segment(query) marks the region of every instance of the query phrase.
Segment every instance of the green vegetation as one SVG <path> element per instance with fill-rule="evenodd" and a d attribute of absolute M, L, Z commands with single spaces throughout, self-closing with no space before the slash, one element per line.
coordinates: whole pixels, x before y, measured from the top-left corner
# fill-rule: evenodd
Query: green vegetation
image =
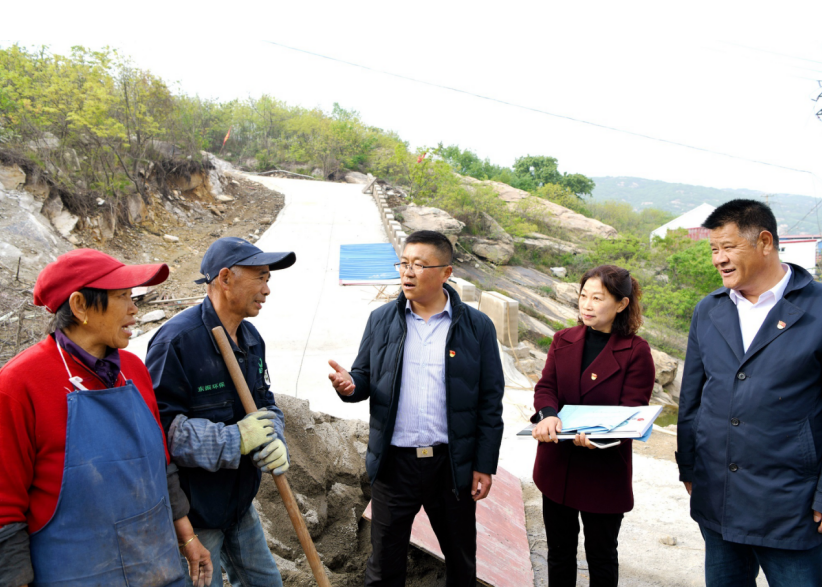
<path fill-rule="evenodd" d="M 537 346 L 542 350 L 546 352 L 549 350 L 550 346 L 553 341 L 553 337 L 543 337 L 536 341 Z"/>
<path fill-rule="evenodd" d="M 395 133 L 366 125 L 358 113 L 335 104 L 331 113 L 292 106 L 267 95 L 221 102 L 188 95 L 173 90 L 165 82 L 108 48 L 97 52 L 74 46 L 69 56 L 54 55 L 45 48 L 31 50 L 15 46 L 0 50 L 0 143 L 46 169 L 71 193 L 114 197 L 134 190 L 144 193 L 144 183 L 157 161 L 188 159 L 187 170 L 203 161 L 202 151 L 214 153 L 240 166 L 259 171 L 280 168 L 337 180 L 349 169 L 372 174 L 404 188 L 414 203 L 439 207 L 466 223 L 469 233 L 484 233 L 487 229 L 483 213 L 490 215 L 508 232 L 519 237 L 540 227 L 509 209 L 489 186 L 466 185 L 454 171 L 482 179 L 493 178 L 534 192 L 537 196 L 578 205 L 581 197 L 592 192 L 594 183 L 584 175 L 559 173 L 557 159 L 545 156 L 519 157 L 512 169 L 497 166 L 455 146 L 413 150 Z"/>

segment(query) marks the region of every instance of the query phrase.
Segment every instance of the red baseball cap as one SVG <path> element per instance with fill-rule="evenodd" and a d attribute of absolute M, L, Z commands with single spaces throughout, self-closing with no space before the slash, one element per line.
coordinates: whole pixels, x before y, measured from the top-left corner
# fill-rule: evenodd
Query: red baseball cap
<path fill-rule="evenodd" d="M 39 274 L 34 289 L 34 305 L 43 306 L 53 314 L 69 298 L 72 293 L 86 287 L 108 290 L 127 289 L 139 286 L 157 285 L 165 281 L 170 273 L 167 264 L 127 265 L 104 253 L 91 249 L 76 249 L 58 257 L 56 261 L 47 265 Z"/>

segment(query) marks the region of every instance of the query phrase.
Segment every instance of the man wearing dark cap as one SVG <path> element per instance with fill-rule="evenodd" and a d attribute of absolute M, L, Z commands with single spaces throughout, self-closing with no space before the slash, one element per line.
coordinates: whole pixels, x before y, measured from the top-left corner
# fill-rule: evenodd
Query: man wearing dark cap
<path fill-rule="evenodd" d="M 233 586 L 282 586 L 282 579 L 268 547 L 259 518 L 252 504 L 259 487 L 262 471 L 285 472 L 289 465 L 285 443 L 283 414 L 275 405 L 265 358 L 265 345 L 256 328 L 244 318 L 257 316 L 270 291 L 268 283 L 272 271 L 290 267 L 296 260 L 295 253 L 266 253 L 243 239 L 227 236 L 213 243 L 203 258 L 200 271 L 204 277 L 196 282 L 207 284 L 207 295 L 202 304 L 184 311 L 162 326 L 149 345 L 146 362 L 152 377 L 163 426 L 167 431 L 169 451 L 180 469 L 181 486 L 191 502 L 190 518 L 202 544 L 210 551 L 212 560 L 221 562 Z M 211 330 L 219 325 L 224 328 L 258 409 L 252 414 L 246 414 Z M 220 574 L 215 571 L 212 586 L 222 586 Z"/>

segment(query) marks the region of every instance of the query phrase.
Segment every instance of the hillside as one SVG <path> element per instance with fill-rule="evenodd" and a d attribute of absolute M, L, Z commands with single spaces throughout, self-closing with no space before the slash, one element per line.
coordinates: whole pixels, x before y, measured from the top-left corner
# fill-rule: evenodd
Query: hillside
<path fill-rule="evenodd" d="M 596 177 L 592 198 L 596 201 L 614 200 L 626 202 L 638 211 L 649 208 L 655 208 L 679 215 L 703 203 L 707 203 L 715 206 L 735 198 L 763 198 L 764 192 L 745 189 L 720 189 L 708 187 L 666 182 L 634 177 Z M 822 213 L 818 208 L 805 217 L 820 200 L 814 197 L 786 194 L 769 194 L 767 200 L 773 209 L 778 221 L 780 232 L 794 234 L 822 234 Z"/>

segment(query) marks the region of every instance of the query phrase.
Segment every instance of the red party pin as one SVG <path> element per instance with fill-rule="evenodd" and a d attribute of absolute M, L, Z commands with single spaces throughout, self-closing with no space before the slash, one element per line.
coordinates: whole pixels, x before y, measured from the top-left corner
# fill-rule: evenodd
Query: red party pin
<path fill-rule="evenodd" d="M 449 356 L 452 358 L 455 357 L 455 353 L 456 354 L 454 350 L 450 350 L 449 352 Z"/>
<path fill-rule="evenodd" d="M 780 330 L 785 328 L 786 327 L 786 323 L 783 321 L 779 321 L 777 325 L 777 328 L 780 329 Z"/>

